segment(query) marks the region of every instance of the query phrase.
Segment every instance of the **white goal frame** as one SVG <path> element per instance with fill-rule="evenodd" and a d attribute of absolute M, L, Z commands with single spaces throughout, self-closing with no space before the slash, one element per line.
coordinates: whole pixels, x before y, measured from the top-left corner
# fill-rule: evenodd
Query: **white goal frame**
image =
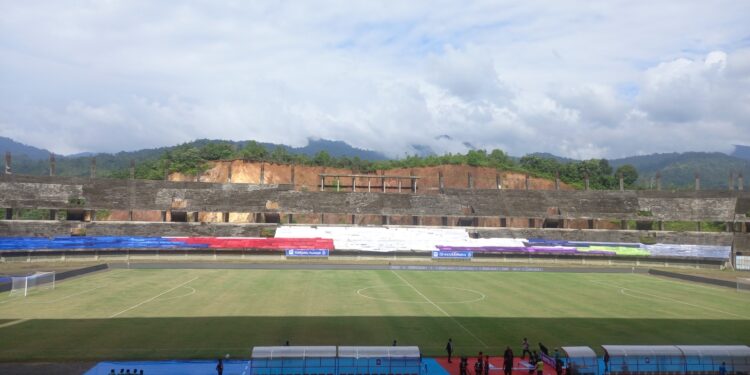
<path fill-rule="evenodd" d="M 56 279 L 56 275 L 54 271 L 49 272 L 37 272 L 32 275 L 16 277 L 11 277 L 12 281 L 12 286 L 10 291 L 10 295 L 20 295 L 27 296 L 35 290 L 50 289 L 55 289 Z"/>

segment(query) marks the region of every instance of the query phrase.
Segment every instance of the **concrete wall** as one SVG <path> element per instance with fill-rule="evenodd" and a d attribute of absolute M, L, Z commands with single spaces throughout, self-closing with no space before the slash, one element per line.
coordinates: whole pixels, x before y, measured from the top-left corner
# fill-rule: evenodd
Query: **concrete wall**
<path fill-rule="evenodd" d="M 113 210 L 133 210 L 256 213 L 307 214 L 339 214 L 452 217 L 523 218 L 680 221 L 717 221 L 730 222 L 745 218 L 737 213 L 750 206 L 750 193 L 735 191 L 709 191 L 687 192 L 644 191 L 482 190 L 447 190 L 445 194 L 434 194 L 294 191 L 290 185 L 218 184 L 212 183 L 49 177 L 0 175 L 0 208 Z"/>
<path fill-rule="evenodd" d="M 36 237 L 70 236 L 73 229 L 84 228 L 86 236 L 205 236 L 228 237 L 259 237 L 262 228 L 275 228 L 274 224 L 241 224 L 219 223 L 208 224 L 198 223 L 181 223 L 171 222 L 167 223 L 141 222 L 90 222 L 86 223 L 67 221 L 42 221 L 0 220 L 0 236 L 9 237 L 27 236 Z"/>

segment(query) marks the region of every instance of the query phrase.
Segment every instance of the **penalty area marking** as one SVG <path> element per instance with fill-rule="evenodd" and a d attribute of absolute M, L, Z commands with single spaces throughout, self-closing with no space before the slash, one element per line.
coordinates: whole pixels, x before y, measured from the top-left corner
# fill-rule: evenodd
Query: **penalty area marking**
<path fill-rule="evenodd" d="M 157 295 L 139 303 L 119 312 L 112 315 L 108 318 L 113 318 L 118 316 L 126 312 L 136 308 L 142 305 L 152 301 L 163 295 L 168 293 L 193 281 L 199 278 L 197 276 L 192 279 L 185 282 L 167 290 Z"/>
<path fill-rule="evenodd" d="M 163 299 L 159 299 L 160 302 L 172 300 L 181 298 L 189 296 L 196 293 L 197 290 L 195 288 L 188 286 L 183 286 L 182 288 L 190 289 L 191 291 L 184 294 L 167 298 Z"/>
<path fill-rule="evenodd" d="M 485 347 L 489 346 L 484 342 L 471 331 L 468 329 L 434 302 L 427 297 L 422 293 L 415 287 L 404 278 L 393 270 L 390 271 L 406 284 L 412 288 L 413 290 L 447 317 L 454 321 L 455 323 L 470 335 L 482 345 Z"/>
<path fill-rule="evenodd" d="M 363 292 L 370 289 L 389 288 L 396 286 L 404 286 L 402 285 L 383 285 L 379 286 L 374 286 L 362 288 L 357 290 L 355 293 L 362 297 L 378 301 L 397 303 L 416 304 L 428 304 L 431 302 L 423 301 L 404 300 L 384 298 L 370 296 Z M 459 301 L 434 301 L 435 303 L 446 304 L 462 304 L 478 302 L 486 299 L 486 295 L 478 291 L 470 289 L 454 287 L 438 287 L 444 289 L 450 289 L 468 292 L 479 296 L 475 299 Z"/>
<path fill-rule="evenodd" d="M 624 287 L 619 285 L 606 283 L 589 279 L 589 281 L 593 283 L 620 289 L 620 293 L 624 295 L 628 296 L 632 298 L 643 299 L 667 300 L 675 302 L 681 304 L 685 305 L 710 311 L 717 312 L 736 317 L 746 319 L 747 317 L 729 312 L 705 306 L 699 305 L 694 304 L 670 297 L 656 295 Z M 647 296 L 652 298 L 646 298 L 627 293 L 629 291 Z"/>
<path fill-rule="evenodd" d="M 0 324 L 0 328 L 10 327 L 11 326 L 19 324 L 25 322 L 30 319 L 17 319 L 19 320 L 15 320 L 2 324 Z"/>

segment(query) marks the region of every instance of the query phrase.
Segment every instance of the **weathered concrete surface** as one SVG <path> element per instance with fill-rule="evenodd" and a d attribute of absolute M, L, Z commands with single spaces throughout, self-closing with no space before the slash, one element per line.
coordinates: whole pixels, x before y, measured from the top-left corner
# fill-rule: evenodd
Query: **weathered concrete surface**
<path fill-rule="evenodd" d="M 537 190 L 449 190 L 444 194 L 407 194 L 354 192 L 315 192 L 295 191 L 288 185 L 220 184 L 212 183 L 73 178 L 3 175 L 0 179 L 0 207 L 14 208 L 69 209 L 185 211 L 250 213 L 315 214 L 368 214 L 373 215 L 495 217 L 631 220 L 718 221 L 733 222 L 739 210 L 744 210 L 750 200 L 750 192 L 726 191 L 673 192 L 661 191 L 569 191 Z"/>
<path fill-rule="evenodd" d="M 258 237 L 262 228 L 275 228 L 275 224 L 257 224 L 253 223 L 243 224 L 218 223 L 206 224 L 201 223 L 155 222 L 90 222 L 86 223 L 67 221 L 42 221 L 0 220 L 0 236 L 9 237 L 25 236 L 36 237 L 69 236 L 74 228 L 84 228 L 87 236 L 204 236 L 227 237 Z"/>

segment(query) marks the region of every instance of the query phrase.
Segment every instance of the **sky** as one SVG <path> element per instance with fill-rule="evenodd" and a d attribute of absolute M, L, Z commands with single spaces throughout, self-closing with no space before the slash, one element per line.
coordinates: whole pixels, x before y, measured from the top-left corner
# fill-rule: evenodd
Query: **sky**
<path fill-rule="evenodd" d="M 0 135 L 61 154 L 126 151 L 173 145 L 201 138 L 264 141 L 303 147 L 310 138 L 344 141 L 356 147 L 379 151 L 400 158 L 427 146 L 436 153 L 465 152 L 470 148 L 501 149 L 515 156 L 541 151 L 572 158 L 612 158 L 660 152 L 707 151 L 731 152 L 733 144 L 750 144 L 750 0 L 572 1 L 356 1 L 344 0 L 268 1 L 36 0 L 28 1 L 0 0 Z"/>

